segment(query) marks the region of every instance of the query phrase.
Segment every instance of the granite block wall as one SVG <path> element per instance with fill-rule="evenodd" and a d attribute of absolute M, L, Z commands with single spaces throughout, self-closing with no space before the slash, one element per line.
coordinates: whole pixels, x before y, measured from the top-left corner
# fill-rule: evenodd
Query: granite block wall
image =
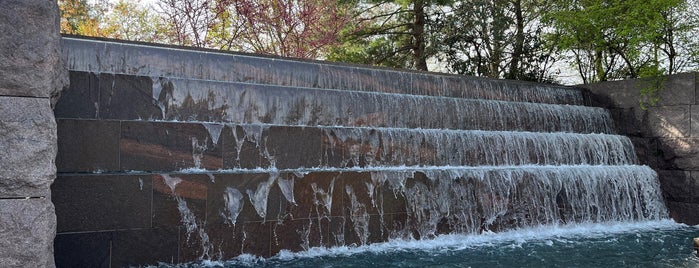
<path fill-rule="evenodd" d="M 0 267 L 54 267 L 53 246 L 56 218 L 49 188 L 55 177 L 56 172 L 55 161 L 57 141 L 56 124 L 51 106 L 59 92 L 67 81 L 67 73 L 61 62 L 58 7 L 56 1 L 36 0 L 0 0 L 0 153 L 0 228 Z"/>
<path fill-rule="evenodd" d="M 647 164 L 658 172 L 666 203 L 671 215 L 675 220 L 689 224 L 699 224 L 699 77 L 696 73 L 683 73 L 666 77 L 660 96 L 660 101 L 644 110 L 639 104 L 641 98 L 640 89 L 649 85 L 649 80 L 640 79 L 597 83 L 583 86 L 590 91 L 594 105 L 610 109 L 615 121 L 618 133 L 631 137 L 642 164 Z"/>

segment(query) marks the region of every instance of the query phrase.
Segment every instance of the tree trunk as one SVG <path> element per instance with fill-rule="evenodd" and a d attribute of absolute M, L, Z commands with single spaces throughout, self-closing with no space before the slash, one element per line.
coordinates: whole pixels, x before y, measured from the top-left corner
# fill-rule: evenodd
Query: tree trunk
<path fill-rule="evenodd" d="M 602 60 L 603 54 L 601 48 L 596 48 L 595 51 L 594 67 L 596 72 L 597 79 L 598 80 L 593 82 L 599 82 L 606 81 L 607 79 L 603 64 L 603 58 Z"/>
<path fill-rule="evenodd" d="M 415 65 L 415 69 L 426 71 L 428 70 L 426 62 L 425 47 L 425 38 L 424 34 L 425 28 L 425 0 L 416 0 L 413 5 L 414 19 L 413 27 L 412 31 L 413 41 L 413 53 Z"/>
<path fill-rule="evenodd" d="M 516 25 L 515 42 L 513 52 L 510 63 L 510 68 L 506 78 L 509 79 L 517 79 L 520 75 L 520 71 L 519 66 L 521 57 L 523 52 L 524 40 L 525 39 L 524 32 L 524 21 L 522 11 L 521 0 L 512 0 L 513 8 L 515 13 L 516 21 Z"/>

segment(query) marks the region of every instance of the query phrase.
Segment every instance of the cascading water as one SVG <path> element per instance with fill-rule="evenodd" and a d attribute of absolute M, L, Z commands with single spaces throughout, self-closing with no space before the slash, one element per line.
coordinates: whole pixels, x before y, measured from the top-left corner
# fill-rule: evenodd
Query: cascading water
<path fill-rule="evenodd" d="M 218 82 L 170 81 L 169 87 L 177 89 L 183 82 L 187 87 L 214 86 L 222 99 L 211 103 L 225 103 L 220 123 L 203 123 L 213 141 L 219 141 L 223 126 L 231 127 L 236 146 L 236 169 L 218 171 L 213 175 L 241 172 L 259 174 L 268 178 L 240 189 L 229 187 L 220 193 L 228 208 L 219 213 L 229 224 L 236 225 L 244 203 L 249 202 L 259 220 L 309 219 L 298 231 L 301 249 L 309 250 L 313 226 L 322 226 L 324 221 L 339 225 L 339 229 L 329 231 L 337 245 L 363 245 L 388 239 L 431 239 L 444 234 L 476 234 L 542 226 L 564 226 L 570 224 L 658 220 L 667 218 L 656 174 L 650 168 L 638 165 L 633 146 L 628 138 L 612 134 L 612 124 L 607 110 L 577 106 L 416 96 L 398 94 L 290 88 Z M 275 142 L 271 134 L 276 128 L 298 128 L 301 133 L 310 128 L 320 131 L 313 140 L 322 152 L 319 159 L 293 168 L 278 169 L 275 164 L 297 157 L 294 153 L 273 153 Z M 298 207 L 300 195 L 313 195 L 313 204 L 303 216 L 288 212 L 269 215 L 269 209 L 279 204 L 269 204 L 273 189 L 278 189 L 286 206 Z M 254 144 L 255 155 L 268 164 L 251 169 L 240 166 L 245 143 Z M 167 97 L 164 107 L 166 118 L 176 119 L 182 106 L 177 100 L 192 97 L 191 93 Z M 315 174 L 333 182 L 326 189 L 311 182 L 310 191 L 300 192 L 293 184 L 306 180 L 307 174 Z M 343 217 L 333 217 L 333 195 L 341 195 Z M 429 109 L 409 109 L 402 113 L 388 113 L 399 111 L 401 107 L 429 107 Z M 344 186 L 335 191 L 338 173 Z M 279 228 L 273 229 L 274 240 L 279 243 Z M 254 239 L 250 233 L 244 233 L 245 239 Z"/>
<path fill-rule="evenodd" d="M 271 190 L 276 186 L 289 206 L 296 207 L 298 196 L 312 194 L 314 201 L 309 214 L 309 223 L 298 232 L 303 233 L 302 249 L 308 250 L 312 225 L 322 226 L 323 219 L 339 225 L 339 229 L 329 231 L 338 245 L 362 245 L 387 239 L 425 239 L 448 233 L 475 234 L 541 226 L 562 226 L 570 224 L 658 220 L 667 218 L 656 174 L 650 168 L 638 165 L 633 145 L 627 137 L 614 135 L 607 110 L 577 106 L 416 96 L 398 94 L 336 91 L 263 86 L 265 90 L 257 90 L 258 85 L 242 85 L 243 91 L 231 83 L 207 82 L 208 86 L 218 87 L 222 100 L 213 103 L 238 103 L 237 107 L 226 105 L 221 124 L 230 127 L 236 144 L 236 168 L 222 173 L 248 172 L 268 174 L 268 178 L 245 190 L 229 188 L 223 194 L 229 210 L 221 213 L 234 225 L 240 212 L 243 192 L 261 220 L 280 219 L 279 215 L 271 217 L 267 213 Z M 271 153 L 278 142 L 269 134 L 281 128 L 297 128 L 301 134 L 308 128 L 316 129 L 313 146 L 321 147 L 319 159 L 292 168 L 278 169 L 275 164 L 298 156 L 292 153 Z M 253 144 L 259 158 L 266 159 L 267 166 L 245 169 L 240 165 L 244 142 Z M 310 191 L 300 192 L 293 182 L 303 182 L 308 174 L 316 174 L 332 182 L 325 190 L 312 181 Z M 333 195 L 342 195 L 342 218 L 332 217 Z M 167 115 L 181 108 L 176 101 L 184 96 L 173 96 L 166 107 Z M 206 123 L 212 139 L 218 140 L 222 129 Z M 430 107 L 429 112 L 410 108 L 404 113 L 396 113 L 402 107 Z M 337 175 L 344 178 L 339 192 L 334 191 Z M 169 85 L 174 89 L 178 83 L 195 84 L 203 82 L 183 80 Z M 292 213 L 282 213 L 285 219 L 297 217 Z"/>
<path fill-rule="evenodd" d="M 282 259 L 293 251 L 370 249 L 373 243 L 419 243 L 427 239 L 438 241 L 455 236 L 476 240 L 502 232 L 572 228 L 603 223 L 633 224 L 668 219 L 655 171 L 639 163 L 630 139 L 615 134 L 609 110 L 585 106 L 582 91 L 565 87 L 432 74 L 408 72 L 213 53 L 206 53 L 124 44 L 102 47 L 99 42 L 65 39 L 73 47 L 66 56 L 69 69 L 78 72 L 100 72 L 115 76 L 139 76 L 150 88 L 137 93 L 146 96 L 149 107 L 113 119 L 129 121 L 149 121 L 162 125 L 182 124 L 183 140 L 174 134 L 168 142 L 188 149 L 171 154 L 164 145 L 148 145 L 154 159 L 188 156 L 173 165 L 180 170 L 132 171 L 128 174 L 149 174 L 164 180 L 181 216 L 181 251 L 194 248 L 198 259 L 228 259 L 249 254 L 266 257 L 276 255 Z M 191 190 L 187 197 L 200 200 L 205 211 L 197 213 L 182 194 Z M 121 141 L 124 149 L 132 149 L 141 142 L 136 138 Z M 203 128 L 205 138 L 189 133 L 186 129 Z M 134 62 L 157 55 L 168 60 Z M 100 116 L 111 116 L 109 107 L 101 107 Z M 175 53 L 188 61 L 169 55 Z"/>

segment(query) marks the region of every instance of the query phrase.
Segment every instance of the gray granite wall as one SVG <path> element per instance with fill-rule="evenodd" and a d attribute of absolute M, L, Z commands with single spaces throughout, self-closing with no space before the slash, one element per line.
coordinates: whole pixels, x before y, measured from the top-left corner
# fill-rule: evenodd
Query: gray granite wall
<path fill-rule="evenodd" d="M 673 218 L 678 221 L 690 224 L 699 224 L 699 95 L 697 94 L 699 77 L 696 73 L 684 73 L 667 77 L 658 103 L 643 110 L 639 106 L 640 91 L 648 82 L 640 79 L 597 83 L 585 86 L 592 94 L 593 104 L 610 109 L 617 125 L 618 132 L 631 137 L 635 145 L 642 164 L 648 164 L 658 172 L 666 203 Z"/>
<path fill-rule="evenodd" d="M 57 148 L 56 135 L 56 125 L 51 104 L 67 81 L 67 73 L 61 63 L 59 25 L 59 14 L 56 1 L 46 0 L 1 0 L 0 5 L 0 153 L 0 218 L 0 267 L 54 267 L 53 248 L 56 220 L 53 205 L 50 198 L 50 186 L 56 175 L 55 159 Z"/>

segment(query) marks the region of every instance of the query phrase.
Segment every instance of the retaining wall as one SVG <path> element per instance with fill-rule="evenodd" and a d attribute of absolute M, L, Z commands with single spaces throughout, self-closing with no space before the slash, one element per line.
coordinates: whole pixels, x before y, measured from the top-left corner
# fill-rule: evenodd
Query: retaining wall
<path fill-rule="evenodd" d="M 699 224 L 699 103 L 698 86 L 699 76 L 695 73 L 683 73 L 667 77 L 660 95 L 660 101 L 644 110 L 639 106 L 640 89 L 648 85 L 649 81 L 640 79 L 606 82 L 584 85 L 593 95 L 594 105 L 610 109 L 619 133 L 631 137 L 642 163 L 649 165 L 658 172 L 664 196 L 672 217 L 677 221 L 689 224 Z"/>

